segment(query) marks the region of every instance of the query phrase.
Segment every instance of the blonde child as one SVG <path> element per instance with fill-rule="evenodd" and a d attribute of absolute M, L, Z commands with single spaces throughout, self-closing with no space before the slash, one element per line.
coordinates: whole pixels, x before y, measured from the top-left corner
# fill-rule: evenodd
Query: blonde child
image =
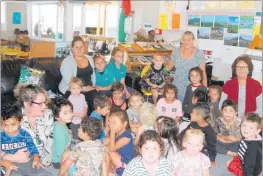
<path fill-rule="evenodd" d="M 80 126 L 81 119 L 87 115 L 87 110 L 88 108 L 87 103 L 85 99 L 85 97 L 81 92 L 83 88 L 83 86 L 82 81 L 78 78 L 75 77 L 71 79 L 70 84 L 70 95 L 68 98 L 68 100 L 72 103 L 73 107 L 73 117 L 72 122 L 70 125 L 70 127 L 72 131 L 73 138 L 72 143 L 74 144 L 78 142 L 78 129 Z"/>
<path fill-rule="evenodd" d="M 233 157 L 237 155 L 239 145 L 241 138 L 240 126 L 241 124 L 241 119 L 237 117 L 237 106 L 235 102 L 229 99 L 228 99 L 223 102 L 221 110 L 222 117 L 219 117 L 216 121 L 216 126 L 215 131 L 217 134 L 217 153 L 224 154 L 228 155 Z"/>
<path fill-rule="evenodd" d="M 261 129 L 262 125 L 262 119 L 258 114 L 254 113 L 247 113 L 243 118 L 241 125 L 241 133 L 243 137 L 243 139 L 241 140 L 237 157 L 233 158 L 233 161 L 238 160 L 242 162 L 230 162 L 230 164 L 228 164 L 228 170 L 236 175 L 239 175 L 236 173 L 244 173 L 241 175 L 248 176 L 259 176 L 262 171 L 262 138 L 260 134 L 259 133 L 263 130 Z M 237 168 L 241 168 L 241 172 L 236 169 Z M 236 166 L 235 165 L 237 164 L 240 163 L 240 165 Z"/>
<path fill-rule="evenodd" d="M 203 76 L 203 72 L 199 67 L 195 67 L 191 69 L 190 69 L 188 78 L 191 83 L 187 86 L 185 94 L 182 108 L 185 115 L 184 116 L 191 114 L 193 108 L 193 104 L 192 100 L 193 98 L 193 94 L 195 90 L 201 90 L 207 93 L 207 89 L 203 84 L 202 86 Z"/>
<path fill-rule="evenodd" d="M 209 158 L 201 152 L 203 145 L 205 137 L 204 133 L 201 130 L 197 129 L 191 129 L 187 130 L 183 138 L 182 143 L 184 149 L 176 154 L 174 158 L 173 164 L 174 176 L 185 176 L 183 175 L 192 176 L 209 176 L 209 169 L 211 165 Z"/>
<path fill-rule="evenodd" d="M 161 136 L 164 143 L 164 155 L 167 160 L 168 160 L 169 164 L 172 164 L 175 154 L 179 152 L 180 150 L 180 142 L 179 138 L 178 133 L 179 130 L 175 121 L 175 120 L 165 116 L 159 116 L 156 120 L 155 129 L 160 135 Z"/>
<path fill-rule="evenodd" d="M 170 77 L 169 74 L 169 73 L 165 67 L 164 68 L 165 57 L 164 55 L 160 53 L 155 53 L 153 59 L 153 63 L 149 68 L 149 69 L 142 78 L 142 87 L 145 89 L 151 90 L 151 91 L 153 95 L 152 97 L 154 104 L 156 104 L 158 99 L 159 93 L 162 93 L 164 85 L 168 82 Z"/>
<path fill-rule="evenodd" d="M 112 105 L 112 108 L 116 108 L 117 107 L 121 109 L 126 110 L 127 108 L 127 104 L 125 100 L 123 98 L 124 91 L 125 87 L 119 82 L 115 82 L 112 86 L 112 97 L 109 98 L 110 101 Z"/>
<path fill-rule="evenodd" d="M 130 94 L 126 86 L 125 82 L 125 78 L 127 73 L 127 69 L 124 63 L 124 52 L 117 47 L 116 47 L 112 50 L 111 55 L 111 59 L 108 65 L 109 72 L 111 72 L 113 74 L 115 81 L 120 82 L 124 87 L 124 91 L 126 98 L 129 98 Z M 130 87 L 129 89 L 131 89 Z M 133 91 L 132 89 L 131 91 Z"/>
<path fill-rule="evenodd" d="M 112 110 L 110 114 L 109 125 L 110 130 L 107 139 L 105 139 L 104 144 L 108 147 L 107 166 L 107 170 L 110 170 L 110 165 L 112 165 L 118 175 L 122 175 L 124 169 L 129 162 L 133 159 L 134 155 L 134 147 L 133 138 L 130 132 L 129 120 L 126 111 L 125 111 L 121 109 L 117 108 Z"/>
<path fill-rule="evenodd" d="M 221 95 L 222 89 L 219 85 L 211 85 L 213 86 L 209 86 L 208 92 L 209 102 L 208 100 L 210 107 L 210 116 L 209 121 L 213 129 L 214 128 L 215 130 L 216 121 L 217 119 L 220 115 L 219 103 Z"/>
<path fill-rule="evenodd" d="M 71 123 L 73 115 L 72 109 L 73 111 L 73 107 L 69 100 L 66 99 L 62 97 L 57 97 L 59 98 L 56 98 L 52 107 L 53 109 L 53 113 L 56 119 L 54 128 L 53 137 L 53 141 L 52 160 L 52 164 L 55 169 L 59 169 L 60 167 L 62 154 L 67 150 L 70 144 L 71 139 L 70 138 L 67 126 L 67 123 Z"/>
<path fill-rule="evenodd" d="M 169 176 L 172 174 L 172 170 L 170 165 L 167 161 L 163 156 L 164 152 L 164 145 L 162 140 L 158 133 L 152 130 L 147 130 L 149 131 L 146 131 L 141 135 L 137 146 L 137 150 L 138 156 L 131 161 L 129 163 L 125 169 L 123 175 L 124 176 L 134 176 L 138 175 L 143 176 L 148 176 L 152 175 L 157 176 Z"/>
<path fill-rule="evenodd" d="M 128 101 L 129 107 L 126 112 L 127 112 L 129 119 L 129 121 L 131 128 L 132 133 L 136 133 L 138 128 L 141 126 L 140 113 L 140 109 L 142 105 L 144 102 L 144 100 L 141 94 L 137 93 L 132 93 L 130 96 Z"/>
<path fill-rule="evenodd" d="M 104 56 L 99 54 L 97 54 L 93 57 L 94 61 L 95 70 L 96 80 L 96 84 L 95 88 L 99 93 L 104 95 L 111 96 L 111 92 L 112 84 L 115 82 L 113 74 L 110 72 L 107 66 L 107 62 L 105 60 Z"/>
<path fill-rule="evenodd" d="M 180 119 L 183 114 L 182 109 L 182 105 L 180 101 L 176 99 L 176 96 L 177 90 L 175 86 L 171 84 L 166 84 L 164 87 L 164 98 L 161 98 L 158 102 L 156 106 L 157 111 L 159 116 L 165 116 L 169 117 L 173 119 L 177 122 L 179 122 Z"/>

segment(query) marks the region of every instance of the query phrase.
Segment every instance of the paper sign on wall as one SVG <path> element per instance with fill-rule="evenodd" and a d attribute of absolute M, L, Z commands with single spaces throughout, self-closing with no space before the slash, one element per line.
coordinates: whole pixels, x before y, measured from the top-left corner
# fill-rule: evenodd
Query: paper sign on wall
<path fill-rule="evenodd" d="M 172 29 L 180 29 L 180 14 L 178 13 L 173 13 L 172 16 Z"/>
<path fill-rule="evenodd" d="M 255 1 L 251 0 L 253 1 L 239 1 L 239 7 L 241 10 L 254 9 L 255 9 Z"/>
<path fill-rule="evenodd" d="M 13 12 L 12 23 L 15 24 L 21 24 L 21 13 L 19 12 Z"/>
<path fill-rule="evenodd" d="M 162 30 L 168 29 L 168 15 L 166 14 L 160 14 L 159 19 L 159 29 L 164 29 Z"/>

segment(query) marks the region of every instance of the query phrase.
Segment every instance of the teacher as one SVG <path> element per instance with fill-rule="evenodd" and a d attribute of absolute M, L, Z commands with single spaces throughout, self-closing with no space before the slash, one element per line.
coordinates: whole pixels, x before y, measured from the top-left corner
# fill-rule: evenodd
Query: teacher
<path fill-rule="evenodd" d="M 206 61 L 205 56 L 202 50 L 198 49 L 194 46 L 195 38 L 194 34 L 190 31 L 186 31 L 182 36 L 181 41 L 181 47 L 175 49 L 172 54 L 172 60 L 168 62 L 167 67 L 168 70 L 173 70 L 171 69 L 175 66 L 176 67 L 176 71 L 175 71 L 173 84 L 177 87 L 178 91 L 178 99 L 182 102 L 183 102 L 187 86 L 190 84 L 188 77 L 190 69 L 196 67 L 200 67 L 203 73 L 203 80 L 202 82 L 204 86 L 207 86 L 206 64 Z"/>
<path fill-rule="evenodd" d="M 68 94 L 69 96 L 69 86 L 70 80 L 74 77 L 76 77 L 82 80 L 83 84 L 83 93 L 88 104 L 88 111 L 91 112 L 93 111 L 93 102 L 94 98 L 98 95 L 98 92 L 94 89 L 96 77 L 95 79 L 94 65 L 93 58 L 90 57 L 84 54 L 85 52 L 85 43 L 83 39 L 79 36 L 75 36 L 72 42 L 72 55 L 70 55 L 62 61 L 61 67 L 60 70 L 62 77 L 62 79 L 59 85 L 59 88 L 60 92 L 67 96 Z"/>
<path fill-rule="evenodd" d="M 222 92 L 220 102 L 220 106 L 225 99 L 230 99 L 234 101 L 238 104 L 238 115 L 239 117 L 243 117 L 246 113 L 251 112 L 256 112 L 260 115 L 262 115 L 262 87 L 260 83 L 256 80 L 252 78 L 251 78 L 253 70 L 253 64 L 250 57 L 246 55 L 242 55 L 237 58 L 236 59 L 232 65 L 232 79 L 226 82 L 222 89 Z"/>

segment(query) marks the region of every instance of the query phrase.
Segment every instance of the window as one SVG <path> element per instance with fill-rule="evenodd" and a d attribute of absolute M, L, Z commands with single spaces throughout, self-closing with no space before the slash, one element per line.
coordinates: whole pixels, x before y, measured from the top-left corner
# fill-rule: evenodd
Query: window
<path fill-rule="evenodd" d="M 83 17 L 82 8 L 83 7 L 82 3 L 76 3 L 78 4 L 74 4 L 73 7 L 73 30 L 75 34 L 80 34 L 82 30 L 81 31 L 82 27 L 82 15 Z"/>
<path fill-rule="evenodd" d="M 36 4 L 32 6 L 32 29 L 33 33 L 32 35 L 36 37 L 48 38 L 57 39 L 62 39 L 63 34 L 64 12 L 64 8 L 63 4 L 59 3 L 54 3 L 56 4 Z"/>
<path fill-rule="evenodd" d="M 6 30 L 6 2 L 2 2 L 1 0 L 1 30 Z"/>

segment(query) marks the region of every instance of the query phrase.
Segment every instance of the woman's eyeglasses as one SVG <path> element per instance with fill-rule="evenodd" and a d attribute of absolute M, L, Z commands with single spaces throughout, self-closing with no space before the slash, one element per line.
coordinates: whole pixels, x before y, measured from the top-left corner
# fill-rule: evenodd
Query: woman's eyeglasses
<path fill-rule="evenodd" d="M 36 102 L 32 101 L 32 103 L 38 105 L 40 107 L 48 104 L 48 103 L 47 99 L 45 102 Z"/>

